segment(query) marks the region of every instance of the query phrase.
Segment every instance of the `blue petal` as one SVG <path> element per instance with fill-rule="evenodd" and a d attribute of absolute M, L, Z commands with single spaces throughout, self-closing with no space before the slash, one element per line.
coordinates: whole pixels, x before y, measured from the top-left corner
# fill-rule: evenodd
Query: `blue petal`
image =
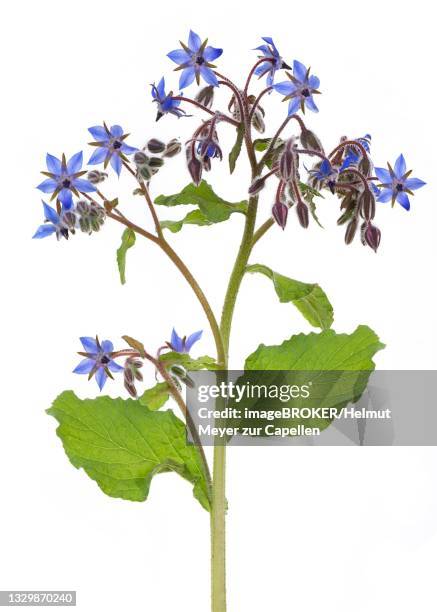
<path fill-rule="evenodd" d="M 111 135 L 117 138 L 123 136 L 123 128 L 119 125 L 112 125 L 110 129 Z"/>
<path fill-rule="evenodd" d="M 110 162 L 112 167 L 119 177 L 122 167 L 122 162 L 120 156 L 117 154 L 113 154 L 111 157 Z"/>
<path fill-rule="evenodd" d="M 374 170 L 377 177 L 382 184 L 386 184 L 388 185 L 392 183 L 392 178 L 389 171 L 385 168 L 379 167 L 375 167 Z"/>
<path fill-rule="evenodd" d="M 208 62 L 212 62 L 213 61 L 222 55 L 223 51 L 223 49 L 219 48 L 215 48 L 211 46 L 207 46 L 204 51 L 203 55 L 204 59 Z"/>
<path fill-rule="evenodd" d="M 89 374 L 95 365 L 95 361 L 91 359 L 87 358 L 85 358 L 79 363 L 73 371 L 73 373 L 80 374 Z"/>
<path fill-rule="evenodd" d="M 67 164 L 67 171 L 69 175 L 74 174 L 80 171 L 82 167 L 83 161 L 83 155 L 82 150 L 74 155 L 70 158 Z"/>
<path fill-rule="evenodd" d="M 204 80 L 210 85 L 214 86 L 218 86 L 218 81 L 216 76 L 213 71 L 209 68 L 203 65 L 200 68 L 200 73 Z"/>
<path fill-rule="evenodd" d="M 134 147 L 132 147 L 126 144 L 122 144 L 121 149 L 120 147 L 121 152 L 125 154 L 126 155 L 130 155 L 136 152 L 138 149 Z"/>
<path fill-rule="evenodd" d="M 58 197 L 59 200 L 63 205 L 66 209 L 70 209 L 72 206 L 72 194 L 70 190 L 64 188 L 59 192 Z"/>
<path fill-rule="evenodd" d="M 197 34 L 191 30 L 190 31 L 188 41 L 188 45 L 187 45 L 190 49 L 191 50 L 197 52 L 200 48 L 202 43 L 200 38 L 198 34 Z"/>
<path fill-rule="evenodd" d="M 52 193 L 56 190 L 57 186 L 57 182 L 55 180 L 51 179 L 47 179 L 40 183 L 37 187 L 37 188 L 45 193 Z"/>
<path fill-rule="evenodd" d="M 396 198 L 396 200 L 402 207 L 408 211 L 410 208 L 410 202 L 408 196 L 405 192 L 399 192 Z"/>
<path fill-rule="evenodd" d="M 306 78 L 307 68 L 300 62 L 296 60 L 294 60 L 293 65 L 293 71 L 295 78 L 302 82 L 304 82 Z"/>
<path fill-rule="evenodd" d="M 290 100 L 288 108 L 288 115 L 292 115 L 296 113 L 300 108 L 300 99 L 297 97 L 295 97 Z"/>
<path fill-rule="evenodd" d="M 165 81 L 164 77 L 162 77 L 157 87 L 156 87 L 158 94 L 161 98 L 165 97 Z"/>
<path fill-rule="evenodd" d="M 96 186 L 86 179 L 77 178 L 72 181 L 72 184 L 78 191 L 86 193 L 95 191 L 97 190 Z"/>
<path fill-rule="evenodd" d="M 286 96 L 291 94 L 295 92 L 296 90 L 296 86 L 290 81 L 282 81 L 284 82 L 276 83 L 274 86 L 275 91 L 276 91 L 281 94 Z"/>
<path fill-rule="evenodd" d="M 170 343 L 174 351 L 179 352 L 183 352 L 184 346 L 182 339 L 177 333 L 174 327 L 172 331 Z"/>
<path fill-rule="evenodd" d="M 318 89 L 320 85 L 320 80 L 317 76 L 313 75 L 311 75 L 308 80 L 308 82 L 309 86 L 313 89 Z"/>
<path fill-rule="evenodd" d="M 203 332 L 204 331 L 200 330 L 196 332 L 195 332 L 189 336 L 188 337 L 185 343 L 185 348 L 186 352 L 189 352 L 194 344 L 201 338 Z"/>
<path fill-rule="evenodd" d="M 275 46 L 272 38 L 270 37 L 262 37 L 262 41 L 263 40 L 274 47 Z"/>
<path fill-rule="evenodd" d="M 107 379 L 107 375 L 103 367 L 99 367 L 95 375 L 96 381 L 98 385 L 100 390 L 102 390 L 104 386 Z"/>
<path fill-rule="evenodd" d="M 268 46 L 266 45 L 261 45 L 257 47 L 253 50 L 258 50 L 262 52 L 265 56 L 271 56 L 271 52 Z"/>
<path fill-rule="evenodd" d="M 118 373 L 124 371 L 124 367 L 118 364 L 113 360 L 111 360 L 107 365 L 107 366 L 111 372 Z"/>
<path fill-rule="evenodd" d="M 95 140 L 99 142 L 105 141 L 109 140 L 109 136 L 104 127 L 102 126 L 93 126 L 89 128 L 88 129 L 88 130 Z"/>
<path fill-rule="evenodd" d="M 393 191 L 390 189 L 383 189 L 379 195 L 377 199 L 378 202 L 385 203 L 391 200 L 392 200 L 393 195 Z"/>
<path fill-rule="evenodd" d="M 426 185 L 426 183 L 420 179 L 416 178 L 409 178 L 404 181 L 404 184 L 407 189 L 414 190 L 418 189 Z"/>
<path fill-rule="evenodd" d="M 99 164 L 101 163 L 105 160 L 108 153 L 108 149 L 104 147 L 98 147 L 93 153 L 90 158 L 88 162 L 89 165 Z"/>
<path fill-rule="evenodd" d="M 59 223 L 60 219 L 58 214 L 55 209 L 50 206 L 44 202 L 41 203 L 43 203 L 44 215 L 46 220 L 56 225 Z"/>
<path fill-rule="evenodd" d="M 82 345 L 86 352 L 93 354 L 97 354 L 99 351 L 99 349 L 97 345 L 96 339 L 92 337 L 80 337 L 80 341 Z"/>
<path fill-rule="evenodd" d="M 185 50 L 181 49 L 177 49 L 168 53 L 167 56 L 168 57 L 174 62 L 179 65 L 189 62 L 191 58 L 190 54 L 188 54 Z"/>
<path fill-rule="evenodd" d="M 47 152 L 46 158 L 46 162 L 47 168 L 49 172 L 56 175 L 60 175 L 62 170 L 61 167 L 61 161 L 56 157 L 48 153 Z"/>
<path fill-rule="evenodd" d="M 104 340 L 101 344 L 102 351 L 105 353 L 112 353 L 114 349 L 113 343 L 112 342 L 108 340 Z"/>
<path fill-rule="evenodd" d="M 183 89 L 191 85 L 194 80 L 195 76 L 195 70 L 193 66 L 189 66 L 182 71 L 179 82 L 179 89 Z"/>
<path fill-rule="evenodd" d="M 314 101 L 313 96 L 310 96 L 305 98 L 305 104 L 307 108 L 314 112 L 319 112 L 319 110 Z"/>
<path fill-rule="evenodd" d="M 40 239 L 48 236 L 54 233 L 56 230 L 55 226 L 51 224 L 40 225 L 39 227 L 35 233 L 32 238 L 36 239 Z"/>
<path fill-rule="evenodd" d="M 397 178 L 402 178 L 406 171 L 406 163 L 403 154 L 401 154 L 397 159 L 394 166 L 394 171 Z"/>

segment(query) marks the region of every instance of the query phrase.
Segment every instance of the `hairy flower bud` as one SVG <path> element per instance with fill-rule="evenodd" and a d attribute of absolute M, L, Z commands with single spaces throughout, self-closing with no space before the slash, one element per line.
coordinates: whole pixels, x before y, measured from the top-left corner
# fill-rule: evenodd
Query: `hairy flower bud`
<path fill-rule="evenodd" d="M 355 236 L 358 226 L 358 221 L 356 217 L 354 217 L 347 226 L 345 236 L 345 240 L 346 244 L 350 244 L 353 240 Z"/>
<path fill-rule="evenodd" d="M 358 169 L 367 177 L 371 176 L 372 170 L 372 164 L 368 156 L 362 156 L 358 165 Z"/>
<path fill-rule="evenodd" d="M 147 181 L 152 177 L 152 169 L 147 164 L 140 167 L 139 167 L 138 171 L 141 177 Z"/>
<path fill-rule="evenodd" d="M 277 200 L 272 208 L 272 215 L 277 224 L 284 230 L 287 222 L 288 213 L 288 209 L 287 205 Z"/>
<path fill-rule="evenodd" d="M 299 201 L 296 210 L 298 218 L 300 223 L 303 228 L 307 228 L 309 224 L 309 217 L 308 208 L 306 204 L 302 201 Z"/>
<path fill-rule="evenodd" d="M 136 151 L 134 155 L 134 162 L 138 167 L 145 165 L 149 162 L 149 157 L 142 151 Z"/>
<path fill-rule="evenodd" d="M 93 184 L 98 184 L 102 182 L 106 179 L 108 175 L 107 173 L 96 170 L 91 170 L 93 171 L 89 171 L 87 175 L 87 179 Z"/>
<path fill-rule="evenodd" d="M 259 177 L 254 180 L 250 186 L 248 191 L 249 195 L 254 195 L 258 193 L 264 188 L 265 184 L 265 178 L 263 177 Z"/>
<path fill-rule="evenodd" d="M 208 108 L 211 108 L 213 103 L 214 97 L 214 87 L 210 85 L 206 86 L 199 90 L 195 97 L 196 101 Z"/>
<path fill-rule="evenodd" d="M 201 181 L 202 175 L 202 171 L 203 167 L 202 163 L 195 155 L 193 156 L 190 155 L 189 158 L 187 155 L 187 167 L 193 182 L 195 185 L 199 185 Z"/>
<path fill-rule="evenodd" d="M 151 138 L 147 143 L 147 149 L 153 154 L 158 154 L 163 153 L 166 147 L 165 143 L 155 138 Z"/>
<path fill-rule="evenodd" d="M 363 224 L 362 230 L 362 236 L 364 244 L 366 244 L 376 252 L 379 246 L 381 238 L 381 231 L 375 226 L 371 222 Z"/>
<path fill-rule="evenodd" d="M 370 190 L 366 188 L 359 197 L 358 204 L 360 208 L 360 213 L 362 217 L 368 221 L 374 218 L 375 214 L 375 199 L 373 195 Z"/>
<path fill-rule="evenodd" d="M 288 181 L 295 178 L 296 168 L 296 158 L 294 150 L 294 138 L 287 140 L 284 150 L 280 156 L 279 161 L 279 170 L 281 178 L 285 181 Z"/>
<path fill-rule="evenodd" d="M 165 150 L 163 154 L 164 157 L 170 158 L 175 156 L 181 152 L 182 146 L 178 139 L 171 139 L 167 144 Z"/>
<path fill-rule="evenodd" d="M 323 154 L 324 150 L 321 142 L 314 132 L 305 128 L 301 133 L 300 138 L 301 143 L 304 148 L 317 151 Z"/>
<path fill-rule="evenodd" d="M 149 167 L 154 168 L 159 168 L 163 166 L 164 165 L 164 161 L 162 158 L 158 157 L 151 157 L 148 163 Z"/>
<path fill-rule="evenodd" d="M 63 225 L 67 227 L 70 231 L 73 231 L 76 225 L 76 216 L 74 212 L 72 211 L 67 211 L 62 214 L 62 221 Z"/>
<path fill-rule="evenodd" d="M 76 213 L 79 223 L 79 227 L 82 232 L 90 234 L 93 232 L 98 232 L 104 223 L 106 217 L 106 213 L 103 207 L 93 202 L 81 201 L 76 204 Z"/>

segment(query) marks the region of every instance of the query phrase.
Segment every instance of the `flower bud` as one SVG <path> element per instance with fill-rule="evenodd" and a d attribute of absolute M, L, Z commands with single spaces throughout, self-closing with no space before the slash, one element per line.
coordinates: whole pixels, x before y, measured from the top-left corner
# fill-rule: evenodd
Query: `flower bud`
<path fill-rule="evenodd" d="M 288 207 L 282 202 L 276 201 L 272 209 L 272 215 L 277 224 L 284 230 L 287 222 L 288 212 Z"/>
<path fill-rule="evenodd" d="M 364 230 L 362 233 L 365 244 L 366 244 L 376 252 L 379 246 L 381 238 L 381 231 L 375 226 L 370 222 L 367 224 L 363 224 L 365 225 Z"/>
<path fill-rule="evenodd" d="M 295 178 L 295 173 L 296 165 L 295 154 L 293 149 L 294 145 L 294 139 L 287 140 L 287 142 L 283 152 L 280 156 L 279 161 L 279 167 L 280 175 L 283 180 L 288 182 L 290 179 Z"/>
<path fill-rule="evenodd" d="M 304 202 L 300 201 L 299 201 L 296 209 L 298 218 L 300 223 L 303 228 L 307 228 L 309 224 L 309 217 L 308 208 Z"/>
<path fill-rule="evenodd" d="M 254 195 L 258 193 L 264 188 L 265 184 L 265 178 L 263 177 L 259 177 L 254 180 L 250 186 L 248 191 L 249 195 Z"/>
<path fill-rule="evenodd" d="M 102 182 L 107 178 L 108 174 L 97 170 L 91 170 L 93 171 L 89 171 L 87 175 L 87 179 L 93 184 L 98 184 Z"/>
<path fill-rule="evenodd" d="M 158 154 L 162 153 L 165 149 L 166 147 L 165 143 L 155 138 L 154 138 L 150 140 L 149 140 L 146 146 L 149 151 L 153 154 Z"/>
<path fill-rule="evenodd" d="M 72 230 L 75 228 L 76 224 L 76 217 L 75 213 L 71 211 L 67 211 L 62 214 L 62 222 L 68 229 Z"/>
<path fill-rule="evenodd" d="M 321 142 L 314 132 L 305 128 L 301 133 L 300 139 L 302 146 L 306 149 L 315 150 L 321 153 L 325 153 Z"/>
<path fill-rule="evenodd" d="M 258 105 L 253 114 L 251 122 L 254 128 L 255 129 L 260 133 L 264 133 L 265 131 L 264 110 Z"/>
<path fill-rule="evenodd" d="M 90 234 L 92 230 L 91 229 L 91 225 L 90 220 L 88 216 L 84 216 L 86 217 L 81 217 L 79 220 L 79 225 L 80 229 L 82 232 Z"/>
<path fill-rule="evenodd" d="M 362 217 L 368 221 L 374 218 L 375 214 L 375 199 L 373 195 L 367 187 L 362 193 L 358 200 L 358 204 L 360 208 L 360 213 Z"/>
<path fill-rule="evenodd" d="M 151 157 L 148 163 L 148 166 L 151 168 L 159 168 L 163 166 L 164 165 L 164 161 L 162 158 L 158 157 Z"/>
<path fill-rule="evenodd" d="M 148 165 L 144 165 L 139 168 L 139 173 L 142 178 L 146 180 L 150 180 L 152 173 L 151 169 Z"/>
<path fill-rule="evenodd" d="M 371 176 L 372 168 L 372 164 L 368 156 L 362 156 L 358 165 L 358 169 L 367 177 Z"/>
<path fill-rule="evenodd" d="M 136 151 L 134 155 L 134 162 L 137 166 L 141 166 L 147 164 L 149 160 L 149 157 L 142 151 Z"/>
<path fill-rule="evenodd" d="M 190 173 L 193 182 L 196 186 L 200 184 L 202 176 L 202 162 L 194 156 L 189 159 L 187 164 L 189 173 Z"/>
<path fill-rule="evenodd" d="M 181 152 L 182 147 L 180 142 L 176 139 L 172 139 L 167 143 L 163 156 L 166 157 L 170 158 L 175 156 Z"/>
<path fill-rule="evenodd" d="M 87 201 L 81 200 L 77 202 L 76 207 L 76 212 L 80 215 L 89 214 L 90 208 L 90 206 Z"/>
<path fill-rule="evenodd" d="M 199 90 L 195 97 L 196 101 L 208 108 L 211 108 L 213 103 L 214 97 L 214 87 L 210 85 Z"/>
<path fill-rule="evenodd" d="M 355 236 L 358 226 L 358 221 L 356 217 L 354 217 L 350 222 L 347 227 L 345 235 L 345 243 L 349 245 L 353 240 Z"/>

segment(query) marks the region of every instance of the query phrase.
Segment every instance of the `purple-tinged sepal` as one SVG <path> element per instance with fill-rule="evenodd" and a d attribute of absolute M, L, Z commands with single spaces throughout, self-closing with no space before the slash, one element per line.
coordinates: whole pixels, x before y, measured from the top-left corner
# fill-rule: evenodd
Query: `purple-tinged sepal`
<path fill-rule="evenodd" d="M 277 224 L 284 230 L 286 226 L 288 215 L 288 206 L 284 202 L 280 201 L 276 201 L 272 208 L 272 215 Z"/>

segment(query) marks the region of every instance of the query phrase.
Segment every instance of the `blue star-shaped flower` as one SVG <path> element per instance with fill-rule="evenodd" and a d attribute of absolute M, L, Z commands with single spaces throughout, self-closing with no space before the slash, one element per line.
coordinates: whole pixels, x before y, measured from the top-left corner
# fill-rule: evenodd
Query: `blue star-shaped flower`
<path fill-rule="evenodd" d="M 313 169 L 309 170 L 309 174 L 314 184 L 326 185 L 332 193 L 335 193 L 335 188 L 338 176 L 338 171 L 334 169 L 328 159 L 324 159 L 320 164 L 316 165 Z"/>
<path fill-rule="evenodd" d="M 378 202 L 387 202 L 391 200 L 393 206 L 396 201 L 407 210 L 411 209 L 408 194 L 413 195 L 413 191 L 418 189 L 427 183 L 417 178 L 409 178 L 412 171 L 407 171 L 404 156 L 401 154 L 397 159 L 393 169 L 389 163 L 388 170 L 384 168 L 375 168 L 375 173 L 381 183 L 382 190 L 378 198 Z"/>
<path fill-rule="evenodd" d="M 168 113 L 180 117 L 186 115 L 185 111 L 179 108 L 181 101 L 174 98 L 172 90 L 167 94 L 165 91 L 165 80 L 163 76 L 157 85 L 153 84 L 152 87 L 152 95 L 153 101 L 157 103 L 158 109 L 156 121 L 158 121 L 162 116 Z"/>
<path fill-rule="evenodd" d="M 200 38 L 197 34 L 190 30 L 189 37 L 187 45 L 181 42 L 182 49 L 178 49 L 170 52 L 166 55 L 179 66 L 174 70 L 182 70 L 179 82 L 179 88 L 183 89 L 188 86 L 195 80 L 199 86 L 201 76 L 209 85 L 218 86 L 218 79 L 211 68 L 215 67 L 211 62 L 218 58 L 222 54 L 223 50 L 219 48 L 215 48 L 211 46 L 207 46 L 207 39 L 202 43 Z"/>
<path fill-rule="evenodd" d="M 318 90 L 320 83 L 319 77 L 309 74 L 310 70 L 305 67 L 301 62 L 295 60 L 293 63 L 293 74 L 286 72 L 287 75 L 290 80 L 279 83 L 273 86 L 276 91 L 285 96 L 284 100 L 289 100 L 288 115 L 292 115 L 300 109 L 305 113 L 305 107 L 314 112 L 319 112 L 313 98 L 313 94 L 321 94 Z"/>
<path fill-rule="evenodd" d="M 122 161 L 128 161 L 126 156 L 134 153 L 139 149 L 126 145 L 124 141 L 130 134 L 124 134 L 122 127 L 118 125 L 114 125 L 109 129 L 105 123 L 101 126 L 94 126 L 87 129 L 96 141 L 88 144 L 97 148 L 87 163 L 92 165 L 103 163 L 105 168 L 110 164 L 117 174 L 120 175 L 122 165 Z"/>
<path fill-rule="evenodd" d="M 175 329 L 173 328 L 170 342 L 168 344 L 169 348 L 176 352 L 183 353 L 189 353 L 193 345 L 201 338 L 203 331 L 201 330 L 193 333 L 189 336 L 180 337 L 177 333 Z"/>
<path fill-rule="evenodd" d="M 49 236 L 55 233 L 58 240 L 62 237 L 68 239 L 68 231 L 70 227 L 65 218 L 65 208 L 59 215 L 56 210 L 43 201 L 42 200 L 45 222 L 43 225 L 39 226 L 32 238 L 39 239 Z M 73 220 L 74 218 L 74 212 L 73 214 Z"/>
<path fill-rule="evenodd" d="M 86 337 L 81 337 L 80 340 L 85 350 L 84 353 L 78 353 L 85 357 L 72 372 L 79 374 L 88 374 L 89 379 L 94 375 L 101 391 L 109 375 L 112 378 L 111 372 L 117 373 L 125 370 L 112 359 L 112 354 L 114 349 L 112 341 L 107 340 L 100 342 L 98 338 Z"/>
<path fill-rule="evenodd" d="M 257 46 L 254 50 L 258 50 L 262 52 L 264 57 L 271 59 L 273 61 L 267 61 L 259 64 L 255 70 L 254 74 L 261 78 L 267 74 L 267 86 L 272 86 L 273 84 L 275 73 L 281 69 L 291 69 L 283 60 L 271 37 L 261 37 L 268 44 Z"/>
<path fill-rule="evenodd" d="M 73 192 L 78 198 L 81 192 L 87 193 L 96 191 L 96 188 L 90 181 L 80 178 L 87 171 L 81 171 L 83 160 L 83 152 L 78 152 L 70 158 L 68 162 L 63 154 L 61 160 L 52 155 L 46 154 L 47 171 L 41 173 L 49 177 L 36 187 L 45 193 L 52 193 L 52 200 L 57 197 L 62 204 L 64 209 L 67 210 L 71 208 L 73 204 L 72 197 Z"/>

